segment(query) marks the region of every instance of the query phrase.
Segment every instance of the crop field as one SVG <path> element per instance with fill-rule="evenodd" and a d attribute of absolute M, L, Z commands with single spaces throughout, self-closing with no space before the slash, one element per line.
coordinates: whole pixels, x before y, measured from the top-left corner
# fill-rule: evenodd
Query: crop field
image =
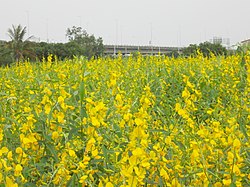
<path fill-rule="evenodd" d="M 173 58 L 157 56 L 147 56 L 104 58 L 87 60 L 79 57 L 72 60 L 61 61 L 52 56 L 38 63 L 24 62 L 8 67 L 0 67 L 0 186 L 93 186 L 104 187 L 171 186 L 175 187 L 184 186 L 212 186 L 216 187 L 229 186 L 250 186 L 250 53 L 243 56 L 237 55 L 225 57 L 214 57 L 208 58 L 199 53 L 197 57 L 183 57 Z"/>

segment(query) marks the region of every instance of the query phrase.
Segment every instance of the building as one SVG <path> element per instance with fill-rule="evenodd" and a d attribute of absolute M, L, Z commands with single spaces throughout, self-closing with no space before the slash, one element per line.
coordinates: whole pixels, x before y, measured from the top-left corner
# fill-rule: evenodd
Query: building
<path fill-rule="evenodd" d="M 182 48 L 173 47 L 169 47 L 151 46 L 140 46 L 122 45 L 104 45 L 104 54 L 107 55 L 116 55 L 120 53 L 123 55 L 127 55 L 139 52 L 143 55 L 160 55 L 158 54 L 167 55 L 171 54 L 174 52 L 181 52 L 182 50 Z"/>
<path fill-rule="evenodd" d="M 216 37 L 212 37 L 214 38 L 209 40 L 211 44 L 212 43 L 215 44 L 219 44 L 228 49 L 230 48 L 230 39 L 228 38 Z"/>
<path fill-rule="evenodd" d="M 250 46 L 250 39 L 245 40 L 241 41 L 241 45 L 246 46 Z"/>

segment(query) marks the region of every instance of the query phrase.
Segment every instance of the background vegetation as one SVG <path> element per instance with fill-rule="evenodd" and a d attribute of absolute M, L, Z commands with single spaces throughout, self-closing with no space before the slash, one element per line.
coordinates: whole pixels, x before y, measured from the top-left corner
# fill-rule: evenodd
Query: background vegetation
<path fill-rule="evenodd" d="M 33 37 L 25 38 L 26 31 L 26 27 L 23 27 L 20 25 L 16 26 L 12 26 L 7 32 L 10 38 L 10 41 L 0 41 L 0 66 L 10 64 L 17 61 L 23 61 L 29 59 L 29 61 L 42 61 L 43 58 L 47 58 L 51 54 L 56 55 L 58 58 L 63 60 L 67 58 L 71 59 L 75 56 L 84 56 L 88 58 L 102 56 L 104 52 L 104 47 L 102 38 L 97 38 L 93 35 L 89 35 L 86 31 L 80 27 L 74 27 L 66 29 L 66 37 L 70 40 L 66 43 L 59 43 L 37 42 L 32 41 Z M 210 55 L 212 54 L 216 56 L 227 55 L 231 55 L 237 53 L 244 55 L 247 50 L 250 46 L 239 46 L 236 51 L 228 50 L 220 44 L 215 44 L 208 42 L 198 44 L 191 44 L 187 47 L 181 49 L 181 52 L 177 51 L 173 51 L 167 56 L 172 57 L 177 57 L 181 55 L 185 57 L 198 55 L 198 51 L 202 53 L 206 57 L 211 57 Z M 134 56 L 137 54 L 133 54 Z"/>
<path fill-rule="evenodd" d="M 96 39 L 94 35 L 90 35 L 84 30 L 80 27 L 76 27 L 68 28 L 66 35 L 70 41 L 66 43 L 58 43 L 36 42 L 32 42 L 32 36 L 25 39 L 26 27 L 23 27 L 20 25 L 16 26 L 12 26 L 12 28 L 8 30 L 8 34 L 10 38 L 10 41 L 0 41 L 0 65 L 5 65 L 9 64 L 13 62 L 21 61 L 29 59 L 30 61 L 43 60 L 41 59 L 46 58 L 51 54 L 56 55 L 59 59 L 72 58 L 75 56 L 84 56 L 88 58 L 95 57 L 99 56 L 103 54 L 104 48 L 102 38 L 97 38 Z"/>

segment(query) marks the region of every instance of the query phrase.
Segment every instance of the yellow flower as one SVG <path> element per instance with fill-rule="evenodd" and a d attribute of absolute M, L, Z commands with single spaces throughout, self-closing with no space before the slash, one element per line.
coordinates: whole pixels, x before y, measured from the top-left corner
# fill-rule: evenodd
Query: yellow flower
<path fill-rule="evenodd" d="M 132 151 L 132 154 L 136 156 L 140 156 L 143 155 L 144 151 L 140 148 L 136 148 L 136 149 Z"/>
<path fill-rule="evenodd" d="M 181 104 L 180 103 L 176 103 L 175 108 L 175 109 L 177 113 L 181 108 Z"/>
<path fill-rule="evenodd" d="M 21 173 L 23 169 L 23 167 L 19 164 L 17 164 L 15 168 L 14 174 L 15 176 L 19 176 Z"/>
<path fill-rule="evenodd" d="M 16 150 L 17 155 L 18 154 L 22 154 L 23 152 L 21 147 L 17 147 Z"/>
<path fill-rule="evenodd" d="M 65 116 L 63 112 L 58 112 L 57 114 L 57 118 L 59 123 L 64 123 L 64 118 Z"/>
<path fill-rule="evenodd" d="M 229 151 L 228 154 L 228 159 L 229 163 L 233 164 L 231 163 L 235 162 L 233 160 L 234 158 L 234 154 L 233 153 Z"/>
<path fill-rule="evenodd" d="M 9 151 L 7 147 L 2 147 L 1 151 L 0 149 L 1 153 L 7 153 Z"/>
<path fill-rule="evenodd" d="M 241 172 L 238 166 L 236 165 L 234 165 L 233 168 L 233 173 L 237 174 L 235 175 L 238 176 L 242 173 Z"/>
<path fill-rule="evenodd" d="M 94 104 L 94 101 L 90 98 L 86 98 L 86 101 L 91 104 Z"/>
<path fill-rule="evenodd" d="M 83 175 L 80 179 L 79 183 L 80 181 L 80 183 L 84 183 L 85 181 L 88 177 L 87 175 Z"/>
<path fill-rule="evenodd" d="M 123 97 L 119 94 L 117 94 L 115 98 L 119 103 L 123 103 L 122 98 Z"/>
<path fill-rule="evenodd" d="M 91 117 L 91 121 L 93 126 L 98 127 L 100 127 L 100 124 L 99 120 L 95 117 Z"/>
<path fill-rule="evenodd" d="M 138 185 L 138 180 L 136 176 L 131 176 L 133 175 L 129 176 L 128 181 L 128 186 L 131 187 L 137 187 L 138 186 L 137 183 Z"/>
<path fill-rule="evenodd" d="M 58 103 L 62 104 L 63 102 L 64 104 L 64 98 L 61 96 L 59 96 L 58 99 Z"/>
<path fill-rule="evenodd" d="M 211 115 L 214 111 L 214 110 L 210 108 L 207 110 L 207 114 Z"/>
<path fill-rule="evenodd" d="M 149 169 L 150 165 L 150 163 L 148 161 L 144 160 L 141 162 L 141 166 L 147 169 Z"/>
<path fill-rule="evenodd" d="M 33 95 L 34 93 L 35 95 L 35 92 L 31 90 L 29 90 L 29 94 Z"/>
<path fill-rule="evenodd" d="M 9 166 L 8 167 L 6 160 L 5 159 L 1 159 L 0 162 L 1 164 L 0 165 L 1 169 L 3 165 L 4 166 L 4 170 L 7 172 L 11 170 L 13 168 Z"/>
<path fill-rule="evenodd" d="M 107 182 L 109 183 L 106 183 L 105 187 L 114 187 L 114 186 L 111 182 Z"/>
<path fill-rule="evenodd" d="M 18 184 L 13 182 L 13 180 L 7 176 L 6 177 L 6 187 L 18 187 Z"/>
<path fill-rule="evenodd" d="M 3 139 L 4 135 L 0 130 L 0 144 Z"/>
<path fill-rule="evenodd" d="M 191 160 L 194 161 L 198 159 L 200 154 L 199 154 L 198 150 L 194 149 L 191 155 Z"/>
<path fill-rule="evenodd" d="M 61 74 L 58 75 L 60 79 L 65 79 L 66 77 L 66 75 L 65 75 L 61 73 Z"/>
<path fill-rule="evenodd" d="M 52 134 L 52 139 L 55 140 L 59 137 L 59 133 L 56 131 L 55 130 Z"/>
<path fill-rule="evenodd" d="M 90 151 L 91 149 L 94 145 L 96 141 L 94 138 L 91 138 L 87 143 L 86 148 L 86 152 Z"/>
<path fill-rule="evenodd" d="M 136 117 L 135 122 L 138 126 L 143 126 L 145 124 L 144 120 L 141 119 L 141 118 L 137 118 Z"/>
<path fill-rule="evenodd" d="M 160 176 L 161 176 L 166 180 L 168 181 L 170 178 L 167 172 L 166 173 L 166 169 L 165 171 L 162 167 L 160 171 Z"/>
<path fill-rule="evenodd" d="M 75 151 L 73 150 L 69 150 L 69 155 L 72 157 L 76 157 Z"/>
<path fill-rule="evenodd" d="M 101 180 L 98 185 L 98 187 L 103 187 L 103 184 Z"/>
<path fill-rule="evenodd" d="M 12 155 L 12 151 L 9 151 L 7 155 L 8 160 L 11 161 L 13 160 Z"/>
<path fill-rule="evenodd" d="M 187 88 L 186 86 L 184 90 L 182 93 L 182 97 L 185 98 L 189 98 L 190 97 L 190 93 Z"/>
<path fill-rule="evenodd" d="M 3 180 L 3 176 L 1 172 L 0 174 L 0 182 L 1 184 Z M 1 168 L 0 167 L 0 169 L 1 169 Z"/>
<path fill-rule="evenodd" d="M 49 114 L 51 110 L 51 105 L 48 103 L 47 103 L 44 108 L 45 110 L 45 114 Z"/>
<path fill-rule="evenodd" d="M 123 119 L 127 122 L 132 118 L 132 114 L 130 113 L 126 113 L 125 115 L 124 113 Z"/>
<path fill-rule="evenodd" d="M 70 96 L 70 94 L 66 92 L 63 88 L 60 88 L 60 92 L 62 97 L 65 98 L 69 96 Z"/>
<path fill-rule="evenodd" d="M 45 93 L 50 96 L 52 95 L 52 94 L 51 90 L 46 87 L 43 91 Z"/>
<path fill-rule="evenodd" d="M 171 185 L 173 186 L 171 187 L 181 187 L 181 186 L 177 179 L 175 177 L 172 181 Z"/>
<path fill-rule="evenodd" d="M 83 161 L 83 163 L 87 164 L 90 160 L 91 158 L 87 156 L 84 156 Z"/>
<path fill-rule="evenodd" d="M 234 139 L 233 143 L 233 147 L 237 149 L 239 149 L 241 147 L 241 143 L 239 139 L 235 138 L 237 139 Z"/>
<path fill-rule="evenodd" d="M 223 186 L 221 182 L 216 182 L 216 183 L 212 185 L 215 187 L 222 187 Z"/>
<path fill-rule="evenodd" d="M 186 111 L 187 110 L 181 109 L 179 111 L 178 109 L 178 114 L 184 118 L 187 119 L 188 117 L 188 115 Z"/>
<path fill-rule="evenodd" d="M 225 186 L 229 186 L 231 183 L 231 179 L 223 179 L 223 183 Z"/>
<path fill-rule="evenodd" d="M 24 112 L 28 113 L 32 111 L 33 110 L 29 107 L 24 107 Z"/>
<path fill-rule="evenodd" d="M 93 151 L 92 149 L 92 156 L 95 157 L 98 155 L 98 149 L 94 149 Z"/>
<path fill-rule="evenodd" d="M 194 89 L 195 86 L 190 82 L 187 80 L 187 86 L 191 88 L 192 89 Z"/>
<path fill-rule="evenodd" d="M 28 138 L 24 137 L 23 140 L 23 142 L 25 145 L 31 143 L 33 142 Z"/>
<path fill-rule="evenodd" d="M 0 157 L 3 156 L 1 155 L 7 152 L 8 152 L 8 148 L 7 151 L 3 149 L 5 148 L 7 147 L 5 147 L 1 149 L 0 150 Z"/>

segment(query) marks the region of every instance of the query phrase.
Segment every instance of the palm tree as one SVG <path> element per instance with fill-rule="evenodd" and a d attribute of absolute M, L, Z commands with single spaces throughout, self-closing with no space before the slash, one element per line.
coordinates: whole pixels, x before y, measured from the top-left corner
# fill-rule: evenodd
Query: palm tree
<path fill-rule="evenodd" d="M 11 40 L 10 44 L 9 48 L 10 47 L 14 60 L 18 61 L 24 58 L 24 55 L 26 55 L 30 53 L 29 49 L 29 41 L 32 37 L 33 36 L 26 38 L 28 39 L 24 40 L 24 37 L 26 33 L 26 27 L 23 28 L 20 24 L 17 26 L 12 25 L 12 30 L 10 27 L 8 30 L 8 32 L 7 32 Z"/>

